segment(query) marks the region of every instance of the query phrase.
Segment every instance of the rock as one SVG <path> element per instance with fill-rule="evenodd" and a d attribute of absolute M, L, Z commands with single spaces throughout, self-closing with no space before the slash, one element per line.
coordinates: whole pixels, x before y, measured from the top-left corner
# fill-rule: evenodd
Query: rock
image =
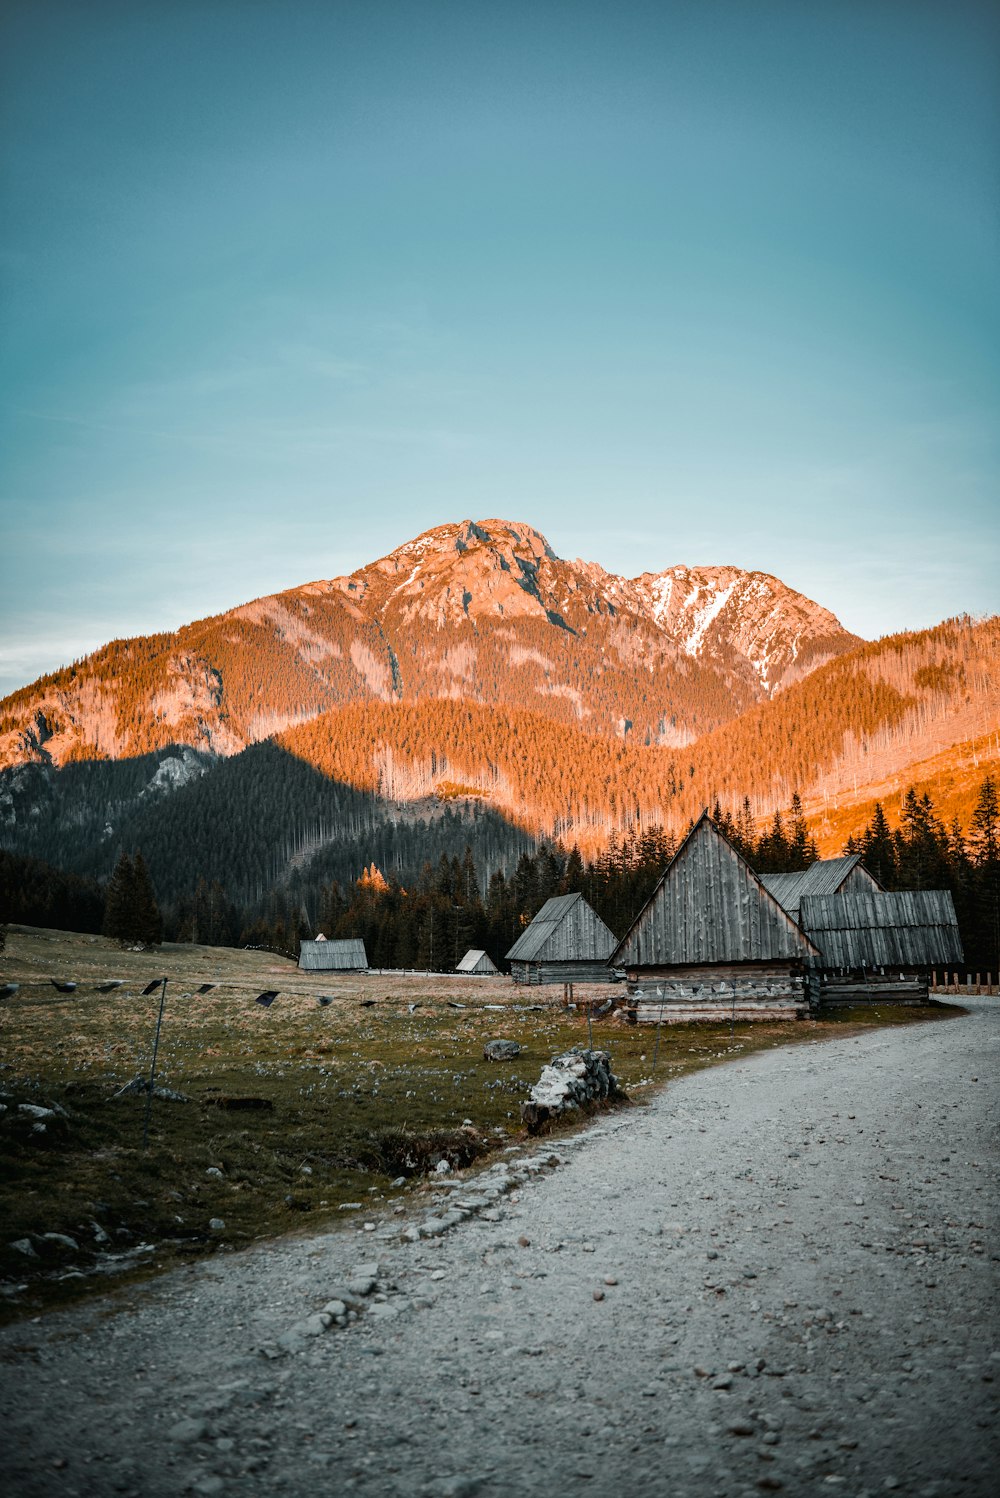
<path fill-rule="evenodd" d="M 211 1231 L 223 1231 L 226 1225 L 223 1219 L 214 1217 L 209 1220 L 208 1226 Z"/>
<path fill-rule="evenodd" d="M 223 1171 L 217 1167 L 212 1166 L 206 1169 L 205 1173 L 208 1178 L 221 1180 L 224 1179 Z"/>
<path fill-rule="evenodd" d="M 323 1314 L 329 1315 L 335 1321 L 346 1316 L 348 1307 L 346 1303 L 338 1298 L 328 1301 L 321 1309 Z"/>
<path fill-rule="evenodd" d="M 505 1061 L 515 1059 L 521 1052 L 521 1045 L 515 1041 L 507 1039 L 493 1039 L 486 1043 L 483 1051 L 484 1059 L 491 1061 Z"/>
<path fill-rule="evenodd" d="M 189 1444 L 203 1439 L 208 1433 L 207 1423 L 202 1419 L 191 1417 L 179 1420 L 167 1431 L 167 1439 L 177 1444 Z"/>
<path fill-rule="evenodd" d="M 531 1088 L 528 1101 L 521 1105 L 522 1120 L 530 1133 L 536 1133 L 554 1118 L 563 1113 L 612 1101 L 627 1101 L 627 1096 L 611 1070 L 611 1058 L 609 1052 L 576 1047 L 570 1051 L 557 1056 L 543 1069 L 538 1082 Z"/>
<path fill-rule="evenodd" d="M 443 1175 L 450 1173 L 451 1169 L 450 1163 L 446 1159 L 442 1159 L 437 1162 L 434 1168 L 436 1174 Z"/>
<path fill-rule="evenodd" d="M 201 1498 L 215 1498 L 224 1491 L 225 1483 L 221 1477 L 215 1474 L 207 1474 L 194 1482 L 191 1491 Z"/>
<path fill-rule="evenodd" d="M 593 1299 L 598 1302 L 605 1300 L 605 1294 L 604 1290 L 598 1288 L 593 1291 Z"/>
<path fill-rule="evenodd" d="M 52 1232 L 48 1232 L 43 1235 L 44 1241 L 69 1250 L 73 1252 L 79 1252 L 79 1247 L 77 1241 L 68 1235 Z"/>
<path fill-rule="evenodd" d="M 11 1249 L 27 1257 L 34 1258 L 38 1257 L 37 1253 L 29 1237 L 13 1241 L 8 1245 Z"/>

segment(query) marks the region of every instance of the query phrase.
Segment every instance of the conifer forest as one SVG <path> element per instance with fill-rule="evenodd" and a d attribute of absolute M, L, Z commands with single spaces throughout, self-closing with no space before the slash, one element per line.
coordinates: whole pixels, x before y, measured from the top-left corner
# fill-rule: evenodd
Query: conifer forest
<path fill-rule="evenodd" d="M 286 821 L 289 807 L 269 794 L 271 781 L 263 775 L 254 797 L 252 776 L 238 779 L 243 815 L 220 806 L 218 826 L 205 824 L 197 777 L 187 789 L 193 794 L 172 796 L 170 818 L 151 817 L 142 809 L 125 826 L 128 843 L 120 848 L 112 875 L 102 880 L 94 870 L 95 857 L 84 828 L 77 842 L 64 837 L 60 868 L 53 861 L 55 850 L 42 841 L 36 853 L 0 850 L 0 920 L 94 932 L 148 944 L 165 939 L 179 942 L 264 947 L 295 957 L 301 938 L 362 937 L 372 967 L 452 971 L 469 948 L 484 948 L 499 967 L 507 950 L 549 896 L 580 890 L 606 923 L 619 936 L 633 920 L 676 850 L 681 836 L 657 826 L 611 835 L 605 848 L 586 860 L 577 845 L 530 837 L 490 809 L 444 805 L 432 816 L 389 822 L 378 818 L 366 797 L 325 780 L 307 766 L 291 761 L 315 799 L 296 802 L 299 818 Z M 985 776 L 967 823 L 938 817 L 931 796 L 909 789 L 902 798 L 899 825 L 893 829 L 880 804 L 861 834 L 848 839 L 843 852 L 858 853 L 886 889 L 948 889 L 953 893 L 969 971 L 1000 972 L 1000 798 L 993 776 Z M 713 819 L 759 873 L 806 868 L 819 855 L 797 795 L 784 815 L 780 811 L 757 823 L 749 796 L 733 809 L 714 804 Z M 339 814 L 349 825 L 349 837 L 311 847 L 303 803 L 313 820 Z M 98 762 L 67 767 L 97 782 L 108 767 Z M 219 772 L 233 771 L 247 756 L 223 763 Z M 260 745 L 264 763 L 277 749 Z"/>

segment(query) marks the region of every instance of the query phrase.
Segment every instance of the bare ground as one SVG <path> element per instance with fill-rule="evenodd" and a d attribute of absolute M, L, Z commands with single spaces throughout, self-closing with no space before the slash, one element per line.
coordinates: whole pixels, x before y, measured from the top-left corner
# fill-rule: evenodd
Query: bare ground
<path fill-rule="evenodd" d="M 5 1490 L 15 1496 L 352 1493 L 446 1497 L 632 1493 L 713 1498 L 765 1492 L 982 1496 L 995 1491 L 1000 1334 L 997 1327 L 996 1094 L 1000 1006 L 971 999 L 969 1017 L 768 1052 L 680 1079 L 641 1107 L 610 1115 L 574 1139 L 526 1152 L 511 1157 L 515 1188 L 503 1194 L 500 1171 L 462 1181 L 452 1195 L 473 1204 L 472 1216 L 440 1237 L 404 1242 L 408 1217 L 390 1215 L 365 1228 L 281 1241 L 191 1267 L 107 1299 L 0 1332 Z M 289 1333 L 374 1258 L 379 1288 L 358 1323 L 312 1336 Z"/>

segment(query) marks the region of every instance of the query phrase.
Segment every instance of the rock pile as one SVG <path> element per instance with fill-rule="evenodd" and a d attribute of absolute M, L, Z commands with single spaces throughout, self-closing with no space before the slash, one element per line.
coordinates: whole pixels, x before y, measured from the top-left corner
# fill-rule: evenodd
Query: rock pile
<path fill-rule="evenodd" d="M 627 1096 L 611 1069 L 611 1057 L 607 1051 L 576 1047 L 556 1057 L 543 1069 L 539 1080 L 531 1089 L 528 1100 L 521 1105 L 522 1120 L 531 1134 L 537 1133 L 547 1123 L 564 1113 L 579 1109 L 590 1109 L 603 1103 L 627 1101 Z"/>

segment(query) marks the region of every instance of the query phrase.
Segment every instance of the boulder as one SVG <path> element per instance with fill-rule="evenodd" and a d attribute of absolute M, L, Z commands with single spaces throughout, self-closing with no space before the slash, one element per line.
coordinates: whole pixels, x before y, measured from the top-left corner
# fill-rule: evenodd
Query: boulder
<path fill-rule="evenodd" d="M 492 1039 L 485 1044 L 483 1054 L 485 1059 L 489 1061 L 507 1061 L 516 1058 L 521 1052 L 521 1047 L 518 1042 L 507 1039 Z"/>

